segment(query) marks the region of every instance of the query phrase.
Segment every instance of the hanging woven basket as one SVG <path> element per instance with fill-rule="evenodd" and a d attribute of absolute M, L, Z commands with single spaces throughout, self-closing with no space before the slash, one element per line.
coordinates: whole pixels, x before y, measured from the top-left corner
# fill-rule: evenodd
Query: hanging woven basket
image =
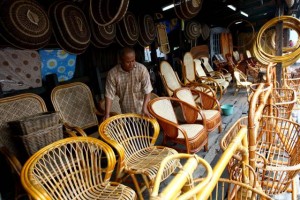
<path fill-rule="evenodd" d="M 149 15 L 144 15 L 143 17 L 139 17 L 138 19 L 138 23 L 140 32 L 138 40 L 138 42 L 140 45 L 145 47 L 146 46 L 150 45 L 154 40 L 156 36 L 156 31 L 154 22 L 153 18 Z"/>
<path fill-rule="evenodd" d="M 46 45 L 49 41 L 52 33 L 52 28 L 46 12 L 45 12 L 37 2 L 28 0 L 9 0 L 1 2 L 3 3 L 0 6 L 0 34 L 3 38 L 5 40 L 12 45 L 18 48 L 25 49 L 37 49 L 41 48 Z"/>
<path fill-rule="evenodd" d="M 117 28 L 117 34 L 116 39 L 118 43 L 122 46 L 130 46 L 134 45 L 137 41 L 139 37 L 139 29 L 136 18 L 135 17 L 132 12 L 127 12 L 122 20 L 118 23 Z"/>
<path fill-rule="evenodd" d="M 90 0 L 90 11 L 92 18 L 98 25 L 105 26 L 115 23 L 119 22 L 124 16 L 127 11 L 129 3 L 129 0 L 117 0 L 119 1 L 113 0 Z"/>
<path fill-rule="evenodd" d="M 198 38 L 201 34 L 201 26 L 198 22 L 194 21 L 191 21 L 187 22 L 187 23 L 185 27 L 184 33 L 187 39 L 192 40 L 194 40 Z"/>
<path fill-rule="evenodd" d="M 202 7 L 203 0 L 174 0 L 174 5 L 175 12 L 178 18 L 185 20 L 190 19 L 194 17 L 198 14 Z"/>
<path fill-rule="evenodd" d="M 75 54 L 80 54 L 84 52 L 87 48 L 89 44 L 91 35 L 89 26 L 86 19 L 84 14 L 80 8 L 76 6 L 71 2 L 65 1 L 58 1 L 51 5 L 49 9 L 49 14 L 51 19 L 54 24 L 53 29 L 54 27 L 54 35 L 60 47 L 70 53 Z"/>

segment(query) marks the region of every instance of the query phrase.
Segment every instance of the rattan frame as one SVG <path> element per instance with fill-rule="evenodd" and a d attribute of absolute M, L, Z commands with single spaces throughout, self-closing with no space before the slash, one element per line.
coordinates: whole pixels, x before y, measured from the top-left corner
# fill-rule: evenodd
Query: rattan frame
<path fill-rule="evenodd" d="M 206 127 L 206 119 L 202 111 L 195 107 L 187 103 L 176 98 L 170 97 L 160 97 L 153 100 L 149 101 L 148 106 L 148 110 L 152 116 L 154 116 L 158 121 L 160 125 L 164 131 L 163 145 L 168 146 L 168 142 L 172 142 L 178 144 L 184 145 L 186 149 L 179 148 L 175 149 L 179 151 L 184 151 L 188 153 L 195 153 L 199 151 L 203 146 L 205 151 L 209 150 L 208 149 L 208 135 Z M 200 123 L 196 121 L 199 114 L 203 120 L 202 123 L 203 128 L 193 137 L 188 137 L 187 131 L 182 128 L 178 122 L 177 118 L 174 113 L 174 117 L 176 118 L 176 123 L 175 123 L 169 119 L 165 118 L 161 116 L 153 109 L 153 105 L 158 101 L 163 101 L 165 100 L 169 101 L 174 104 L 179 104 L 183 113 L 188 112 L 189 114 L 184 116 L 185 122 L 181 124 L 195 124 L 199 125 Z M 178 133 L 179 131 L 183 134 L 184 138 L 178 138 Z M 173 106 L 173 110 L 165 111 L 169 113 L 175 112 Z M 176 148 L 173 145 L 172 148 Z M 160 108 L 163 109 L 165 108 Z"/>
<path fill-rule="evenodd" d="M 237 68 L 234 68 L 234 78 L 236 82 L 236 89 L 234 95 L 238 95 L 237 94 L 240 90 L 242 88 L 246 88 L 247 96 L 249 96 L 250 90 L 250 84 L 251 86 L 252 82 L 247 81 L 247 77 L 242 71 Z"/>
<path fill-rule="evenodd" d="M 25 189 L 33 199 L 108 199 L 135 199 L 136 195 L 133 190 L 123 185 L 117 183 L 113 183 L 109 181 L 115 166 L 116 160 L 112 148 L 107 144 L 97 139 L 89 137 L 73 137 L 60 140 L 49 145 L 43 148 L 33 155 L 25 164 L 21 173 L 21 180 Z"/>
<path fill-rule="evenodd" d="M 166 156 L 170 155 L 177 154 L 175 150 L 167 147 L 155 145 L 160 130 L 158 122 L 155 119 L 136 114 L 120 114 L 107 119 L 99 126 L 99 133 L 102 139 L 111 145 L 117 151 L 119 156 L 116 174 L 117 174 L 117 181 L 120 182 L 124 181 L 129 176 L 130 176 L 135 186 L 139 198 L 143 200 L 142 192 L 147 188 L 149 192 L 152 190 L 154 182 L 160 163 Z M 180 164 L 179 162 L 175 161 L 168 164 L 168 168 L 164 171 L 162 180 L 164 180 L 171 175 Z M 141 188 L 142 184 L 139 183 L 137 179 L 136 175 L 141 175 L 144 182 L 143 188 Z"/>
<path fill-rule="evenodd" d="M 97 115 L 102 116 L 100 112 L 96 109 L 91 91 L 87 85 L 83 83 L 79 82 L 74 82 L 69 84 L 59 85 L 54 88 L 51 93 L 51 99 L 54 109 L 59 112 L 67 133 L 73 136 L 79 135 L 86 136 L 84 129 L 99 125 L 98 118 L 97 120 Z M 78 101 L 74 98 L 81 99 Z M 65 107 L 70 109 L 66 110 Z M 84 120 L 88 117 L 88 120 Z"/>

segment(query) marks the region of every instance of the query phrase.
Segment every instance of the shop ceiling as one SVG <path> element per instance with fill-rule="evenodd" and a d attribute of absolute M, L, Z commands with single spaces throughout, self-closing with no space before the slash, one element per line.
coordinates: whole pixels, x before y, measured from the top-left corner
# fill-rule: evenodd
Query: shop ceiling
<path fill-rule="evenodd" d="M 202 0 L 203 2 L 201 10 L 194 20 L 214 26 L 220 26 L 225 27 L 233 21 L 241 19 L 247 20 L 251 22 L 255 27 L 261 27 L 265 22 L 274 17 L 277 16 L 279 4 L 285 4 L 285 0 Z M 131 0 L 130 2 L 129 9 L 138 14 L 147 13 L 152 13 L 159 12 L 163 14 L 166 19 L 170 19 L 176 16 L 174 9 L 170 9 L 166 11 L 162 11 L 163 7 L 168 5 L 173 4 L 173 0 Z M 285 5 L 285 13 L 292 12 L 298 14 L 298 0 L 295 0 L 295 4 L 289 11 Z M 227 6 L 231 5 L 236 9 L 234 10 Z M 241 11 L 245 13 L 248 17 L 244 16 Z"/>

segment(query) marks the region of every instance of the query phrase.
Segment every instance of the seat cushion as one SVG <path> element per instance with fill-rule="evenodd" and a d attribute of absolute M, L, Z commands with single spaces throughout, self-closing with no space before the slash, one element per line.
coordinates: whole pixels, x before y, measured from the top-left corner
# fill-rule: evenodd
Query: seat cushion
<path fill-rule="evenodd" d="M 214 110 L 202 110 L 202 111 L 205 116 L 207 120 L 209 120 L 213 118 L 220 113 L 218 112 L 220 111 Z M 199 113 L 197 120 L 202 120 L 202 118 Z"/>
<path fill-rule="evenodd" d="M 188 138 L 193 138 L 201 131 L 204 127 L 203 125 L 199 124 L 183 124 L 178 126 L 180 127 L 184 130 L 185 130 L 188 136 Z M 184 137 L 184 135 L 180 132 L 182 131 L 178 131 L 178 138 L 183 139 Z"/>
<path fill-rule="evenodd" d="M 244 86 L 248 86 L 252 85 L 252 82 L 244 81 L 246 82 L 242 82 L 240 83 Z"/>

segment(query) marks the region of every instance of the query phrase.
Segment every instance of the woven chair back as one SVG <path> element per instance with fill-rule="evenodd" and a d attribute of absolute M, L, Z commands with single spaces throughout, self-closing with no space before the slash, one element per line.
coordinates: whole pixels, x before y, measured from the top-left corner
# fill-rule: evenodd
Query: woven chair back
<path fill-rule="evenodd" d="M 165 85 L 166 83 L 166 89 L 168 93 L 169 96 L 171 96 L 173 95 L 173 91 L 181 87 L 181 84 L 179 83 L 176 75 L 170 64 L 166 61 L 162 61 L 160 64 L 160 72 L 162 76 L 162 80 L 163 78 Z"/>
<path fill-rule="evenodd" d="M 184 101 L 191 105 L 196 107 L 196 104 L 194 98 L 190 89 L 186 88 L 182 88 L 176 91 L 176 97 L 183 101 Z"/>
<path fill-rule="evenodd" d="M 141 150 L 149 147 L 155 143 L 156 138 L 153 138 L 154 133 L 154 129 L 153 125 L 149 119 L 136 114 L 121 114 L 110 118 L 112 119 L 109 122 L 103 125 L 102 130 L 100 126 L 102 134 L 107 138 L 118 143 L 118 147 L 124 151 L 125 155 L 125 161 L 126 161 L 137 152 Z M 154 120 L 157 125 L 156 119 Z"/>
<path fill-rule="evenodd" d="M 16 143 L 8 126 L 7 122 L 16 120 L 33 115 L 47 111 L 46 105 L 42 98 L 37 95 L 28 93 L 27 94 L 23 94 L 5 98 L 0 98 L 0 114 L 1 112 L 0 119 L 0 146 L 6 146 L 11 152 L 19 157 L 21 152 Z"/>
<path fill-rule="evenodd" d="M 51 94 L 51 100 L 55 110 L 59 112 L 62 119 L 64 123 L 67 123 L 72 126 L 76 126 L 85 129 L 93 126 L 97 126 L 98 122 L 97 117 L 95 113 L 96 108 L 93 99 L 92 94 L 89 88 L 86 84 L 78 82 L 62 85 L 60 85 L 54 88 Z"/>
<path fill-rule="evenodd" d="M 206 74 L 201 65 L 201 61 L 198 59 L 194 59 L 195 67 L 195 71 L 197 74 L 197 76 L 202 77 L 204 76 L 205 78 Z"/>
<path fill-rule="evenodd" d="M 234 71 L 234 76 L 236 80 L 236 82 L 238 85 L 242 85 L 240 84 L 241 80 L 240 77 L 240 73 L 238 71 Z"/>
<path fill-rule="evenodd" d="M 190 82 L 195 81 L 196 79 L 194 64 L 193 57 L 191 53 L 190 52 L 186 52 L 183 58 L 184 72 L 184 81 L 186 84 Z"/>
<path fill-rule="evenodd" d="M 175 113 L 173 109 L 173 107 L 170 100 L 166 99 L 161 99 L 159 100 L 154 102 L 151 106 L 152 109 L 155 113 L 161 117 L 170 121 L 177 124 L 178 123 L 177 120 Z"/>
<path fill-rule="evenodd" d="M 212 67 L 211 66 L 208 61 L 208 57 L 201 57 L 202 62 L 204 67 L 205 67 L 208 72 L 213 72 L 214 71 Z"/>
<path fill-rule="evenodd" d="M 300 142 L 299 138 L 300 126 L 299 124 L 292 121 L 286 119 L 266 116 L 263 116 L 260 121 L 258 126 L 259 126 L 257 134 L 257 143 L 256 152 L 264 159 L 256 159 L 256 165 L 258 166 L 259 180 L 261 183 L 262 189 L 268 194 L 277 194 L 285 192 L 289 188 L 291 183 L 295 177 L 300 171 L 300 152 L 299 148 Z M 267 166 L 265 167 L 259 167 L 261 166 Z"/>
<path fill-rule="evenodd" d="M 21 173 L 23 186 L 34 199 L 97 199 L 110 190 L 108 183 L 114 168 L 116 161 L 113 151 L 109 145 L 97 139 L 89 137 L 73 137 L 60 140 L 45 147 L 39 151 L 27 161 Z M 106 192 L 105 192 L 98 189 L 106 188 Z M 88 192 L 93 189 L 93 192 Z"/>
<path fill-rule="evenodd" d="M 250 51 L 248 50 L 246 50 L 246 54 L 247 58 L 251 58 L 252 56 Z"/>

